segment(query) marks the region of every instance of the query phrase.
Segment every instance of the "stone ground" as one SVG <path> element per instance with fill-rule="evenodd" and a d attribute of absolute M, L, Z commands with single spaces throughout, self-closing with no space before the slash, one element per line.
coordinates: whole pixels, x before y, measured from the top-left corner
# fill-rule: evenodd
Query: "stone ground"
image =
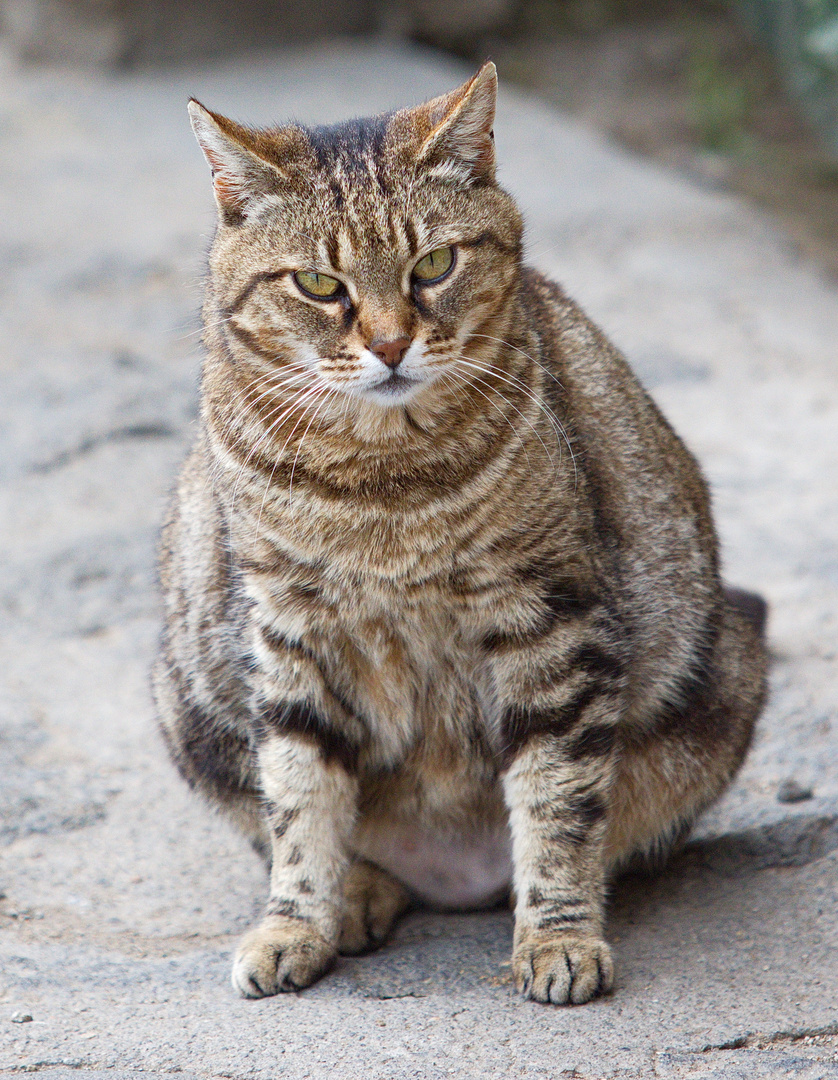
<path fill-rule="evenodd" d="M 214 222 L 209 177 L 186 120 L 188 94 L 241 119 L 326 121 L 424 99 L 451 87 L 469 73 L 434 54 L 355 45 L 187 70 L 108 77 L 0 67 L 0 287 L 3 297 L 1 420 L 0 696 L 0 1077 L 36 1071 L 46 1080 L 152 1080 L 174 1073 L 190 1078 L 516 1078 L 838 1078 L 838 686 L 835 679 L 838 609 L 838 294 L 767 221 L 742 204 L 616 150 L 579 125 L 503 87 L 497 132 L 502 178 L 526 208 L 531 259 L 558 277 L 626 351 L 646 384 L 702 460 L 711 478 L 729 579 L 764 593 L 771 602 L 772 698 L 748 762 L 727 798 L 703 820 L 687 852 L 657 879 L 625 879 L 615 887 L 609 929 L 619 969 L 614 996 L 584 1007 L 553 1009 L 519 1000 L 509 984 L 510 915 L 410 915 L 383 953 L 341 962 L 333 974 L 306 993 L 249 1003 L 234 996 L 228 977 L 234 941 L 258 913 L 266 887 L 259 861 L 174 775 L 155 732 L 146 680 L 159 619 L 154 586 L 154 542 L 167 491 L 194 429 L 201 263 Z M 794 803 L 776 798 L 787 780 L 798 786 Z"/>

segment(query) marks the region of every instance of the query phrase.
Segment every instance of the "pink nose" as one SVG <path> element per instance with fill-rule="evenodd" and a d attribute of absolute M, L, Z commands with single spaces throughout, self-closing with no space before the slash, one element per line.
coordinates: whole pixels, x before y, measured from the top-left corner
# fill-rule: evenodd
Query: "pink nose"
<path fill-rule="evenodd" d="M 404 337 L 388 341 L 377 339 L 373 340 L 369 346 L 370 351 L 389 368 L 394 369 L 400 364 L 411 343 L 411 339 Z"/>

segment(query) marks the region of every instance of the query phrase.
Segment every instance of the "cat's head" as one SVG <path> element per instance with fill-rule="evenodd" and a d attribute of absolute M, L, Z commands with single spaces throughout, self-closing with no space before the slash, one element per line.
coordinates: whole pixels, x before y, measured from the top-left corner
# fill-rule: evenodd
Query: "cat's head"
<path fill-rule="evenodd" d="M 493 130 L 497 82 L 494 65 L 488 63 L 464 86 L 413 109 L 324 128 L 287 127 L 264 130 L 245 128 L 191 101 L 189 107 L 194 130 L 212 171 L 220 222 L 210 261 L 211 318 L 222 320 L 234 353 L 245 355 L 257 369 L 272 369 L 288 389 L 301 393 L 320 391 L 385 408 L 407 404 L 439 382 L 472 382 L 481 335 L 488 341 L 500 332 L 519 267 L 522 224 L 513 200 L 496 184 Z"/>

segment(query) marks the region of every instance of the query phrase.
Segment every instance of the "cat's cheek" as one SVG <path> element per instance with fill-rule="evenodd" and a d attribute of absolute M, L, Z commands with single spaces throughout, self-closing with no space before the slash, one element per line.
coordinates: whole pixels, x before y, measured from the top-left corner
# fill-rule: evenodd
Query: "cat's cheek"
<path fill-rule="evenodd" d="M 481 325 L 490 309 L 485 305 L 474 305 L 471 296 L 459 293 L 446 299 L 445 304 L 440 306 L 434 313 L 434 326 L 435 336 L 450 341 L 454 351 L 462 347 L 468 340 L 472 332 Z"/>
<path fill-rule="evenodd" d="M 290 372 L 294 373 L 304 380 L 308 375 L 313 385 L 318 381 L 324 381 L 323 360 L 323 353 L 314 346 L 294 340 L 289 351 L 289 361 L 287 366 Z"/>

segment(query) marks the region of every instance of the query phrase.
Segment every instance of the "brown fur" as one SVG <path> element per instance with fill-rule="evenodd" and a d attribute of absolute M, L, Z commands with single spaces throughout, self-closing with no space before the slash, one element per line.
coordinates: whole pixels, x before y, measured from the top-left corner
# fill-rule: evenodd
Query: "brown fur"
<path fill-rule="evenodd" d="M 635 854 L 658 855 L 719 795 L 743 759 L 764 695 L 765 652 L 747 596 L 722 591 L 707 490 L 698 467 L 613 347 L 559 288 L 520 264 L 522 221 L 511 199 L 494 181 L 494 68 L 487 64 L 468 85 L 416 109 L 328 129 L 251 131 L 192 104 L 193 125 L 213 171 L 220 221 L 210 259 L 200 435 L 184 468 L 163 537 L 161 570 L 167 620 L 154 683 L 163 733 L 185 779 L 231 813 L 272 864 L 266 919 L 242 941 L 233 981 L 249 997 L 307 985 L 330 965 L 338 948 L 354 953 L 381 943 L 411 896 L 444 906 L 480 906 L 512 887 L 517 901 L 513 973 L 522 993 L 543 1002 L 581 1002 L 610 988 L 614 974 L 602 924 L 607 876 Z M 422 285 L 413 269 L 427 252 L 451 246 L 456 252 L 453 270 L 436 284 Z M 341 283 L 334 300 L 311 298 L 295 282 L 302 271 L 327 275 Z M 404 339 L 411 347 L 388 384 L 389 359 Z"/>

